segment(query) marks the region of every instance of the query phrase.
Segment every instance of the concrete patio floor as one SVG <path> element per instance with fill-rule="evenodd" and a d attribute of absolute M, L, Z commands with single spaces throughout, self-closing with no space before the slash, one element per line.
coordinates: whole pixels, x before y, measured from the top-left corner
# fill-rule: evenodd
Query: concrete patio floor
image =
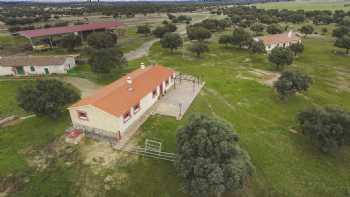
<path fill-rule="evenodd" d="M 170 90 L 155 104 L 155 108 L 154 113 L 162 115 L 176 117 L 177 119 L 181 119 L 189 107 L 204 85 L 204 83 L 200 84 L 185 80 L 180 81 L 182 82 L 177 81 L 175 87 Z"/>

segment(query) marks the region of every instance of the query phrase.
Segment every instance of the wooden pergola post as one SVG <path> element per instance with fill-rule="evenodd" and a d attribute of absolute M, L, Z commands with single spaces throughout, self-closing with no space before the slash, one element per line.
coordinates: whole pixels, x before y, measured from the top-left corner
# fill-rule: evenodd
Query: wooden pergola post
<path fill-rule="evenodd" d="M 53 37 L 49 36 L 49 40 L 51 49 L 53 48 L 52 38 Z"/>
<path fill-rule="evenodd" d="M 34 45 L 32 39 L 32 38 L 29 37 L 29 40 L 31 44 L 32 48 L 33 49 L 34 49 Z"/>

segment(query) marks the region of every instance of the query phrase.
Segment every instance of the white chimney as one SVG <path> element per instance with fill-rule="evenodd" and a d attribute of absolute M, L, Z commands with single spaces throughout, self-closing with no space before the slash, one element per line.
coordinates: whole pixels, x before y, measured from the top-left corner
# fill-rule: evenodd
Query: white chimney
<path fill-rule="evenodd" d="M 292 29 L 290 32 L 289 30 L 288 37 L 289 38 L 291 38 L 293 33 Z"/>
<path fill-rule="evenodd" d="M 133 90 L 132 85 L 132 80 L 130 76 L 128 76 L 127 79 L 128 91 L 132 91 Z"/>
<path fill-rule="evenodd" d="M 141 63 L 140 66 L 141 69 L 145 69 L 145 64 L 143 63 Z"/>

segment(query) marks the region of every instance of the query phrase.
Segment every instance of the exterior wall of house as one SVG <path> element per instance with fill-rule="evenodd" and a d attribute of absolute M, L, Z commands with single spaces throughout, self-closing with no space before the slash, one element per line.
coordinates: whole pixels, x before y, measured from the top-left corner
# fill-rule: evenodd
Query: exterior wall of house
<path fill-rule="evenodd" d="M 65 66 L 63 65 L 50 65 L 46 66 L 24 66 L 23 68 L 26 76 L 27 75 L 44 75 L 46 74 L 45 69 L 47 69 L 49 73 L 50 74 L 54 74 L 52 73 L 58 74 L 62 74 L 66 73 Z M 35 70 L 31 70 L 31 67 L 35 68 L 33 69 Z"/>
<path fill-rule="evenodd" d="M 135 106 L 131 107 L 129 111 L 131 116 L 126 120 L 123 115 L 119 117 L 113 116 L 113 115 L 102 110 L 96 107 L 89 105 L 77 107 L 69 108 L 70 115 L 73 125 L 78 127 L 82 125 L 89 128 L 93 129 L 97 129 L 109 132 L 116 134 L 119 130 L 122 135 L 131 125 L 141 118 L 141 116 L 151 108 L 157 101 L 161 95 L 160 90 L 160 83 L 155 89 L 157 93 L 153 97 L 153 90 L 140 100 L 139 105 L 140 107 L 138 111 L 134 109 Z M 168 77 L 169 83 L 166 87 L 164 80 L 163 82 L 163 93 L 171 88 L 174 84 L 175 73 L 172 77 Z M 88 120 L 84 120 L 80 119 L 78 115 L 79 111 L 87 114 Z M 126 110 L 125 114 L 128 112 Z"/>
<path fill-rule="evenodd" d="M 120 118 L 122 121 L 122 125 L 120 130 L 122 133 L 126 131 L 128 127 L 134 123 L 136 121 L 148 110 L 156 103 L 160 96 L 160 86 L 158 86 L 154 89 L 158 90 L 156 96 L 153 97 L 153 93 L 151 92 L 141 99 L 140 104 L 140 110 L 135 113 L 134 108 L 133 106 L 130 110 L 131 117 L 126 121 L 124 121 L 124 117 L 122 115 Z M 168 77 L 169 83 L 166 87 L 166 83 L 164 80 L 162 84 L 163 86 L 163 94 L 168 90 L 174 85 L 174 79 L 175 75 L 174 73 L 174 77 Z"/>
<path fill-rule="evenodd" d="M 89 105 L 85 105 L 87 106 L 82 106 L 73 108 L 69 108 L 70 117 L 73 124 L 73 126 L 77 126 L 82 125 L 91 128 L 95 129 L 94 128 L 109 132 L 116 133 L 120 128 L 121 124 L 121 120 L 117 117 L 102 110 L 96 107 Z M 84 120 L 80 119 L 78 113 L 80 112 L 84 112 L 87 116 L 87 120 Z"/>
<path fill-rule="evenodd" d="M 74 57 L 67 57 L 63 65 L 51 65 L 43 66 L 27 65 L 23 65 L 24 75 L 45 75 L 46 73 L 45 69 L 47 69 L 50 75 L 51 74 L 63 74 L 67 73 L 67 71 L 75 67 L 76 66 L 75 59 Z M 0 76 L 11 75 L 16 75 L 15 68 L 13 67 L 6 67 L 0 66 Z M 34 68 L 34 70 L 31 69 Z"/>
<path fill-rule="evenodd" d="M 157 95 L 154 97 L 153 98 L 152 92 L 146 95 L 140 102 L 140 109 L 136 112 L 133 106 L 130 110 L 130 113 L 131 117 L 126 121 L 122 115 L 120 118 L 122 123 L 120 129 L 121 133 L 125 132 L 129 126 L 133 124 L 136 121 L 148 110 L 157 102 L 159 95 L 159 87 L 157 87 Z"/>
<path fill-rule="evenodd" d="M 268 52 L 272 52 L 270 51 L 277 47 L 281 47 L 285 48 L 290 46 L 291 44 L 300 43 L 301 43 L 301 40 L 297 40 L 299 41 L 290 42 L 282 43 L 274 43 L 269 45 L 265 45 L 265 50 Z"/>
<path fill-rule="evenodd" d="M 13 67 L 8 67 L 0 66 L 0 76 L 14 75 L 15 73 L 12 68 Z"/>

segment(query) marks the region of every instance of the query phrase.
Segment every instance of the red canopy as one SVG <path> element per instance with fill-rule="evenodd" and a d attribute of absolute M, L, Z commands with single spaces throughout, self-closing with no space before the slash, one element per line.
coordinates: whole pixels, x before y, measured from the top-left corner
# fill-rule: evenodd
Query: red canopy
<path fill-rule="evenodd" d="M 56 27 L 40 29 L 22 31 L 16 32 L 24 37 L 31 38 L 45 36 L 53 35 L 57 35 L 61 34 L 79 32 L 88 31 L 106 29 L 112 29 L 118 27 L 122 25 L 122 23 L 117 21 L 114 21 L 110 22 L 97 22 L 79 25 L 60 27 Z"/>

